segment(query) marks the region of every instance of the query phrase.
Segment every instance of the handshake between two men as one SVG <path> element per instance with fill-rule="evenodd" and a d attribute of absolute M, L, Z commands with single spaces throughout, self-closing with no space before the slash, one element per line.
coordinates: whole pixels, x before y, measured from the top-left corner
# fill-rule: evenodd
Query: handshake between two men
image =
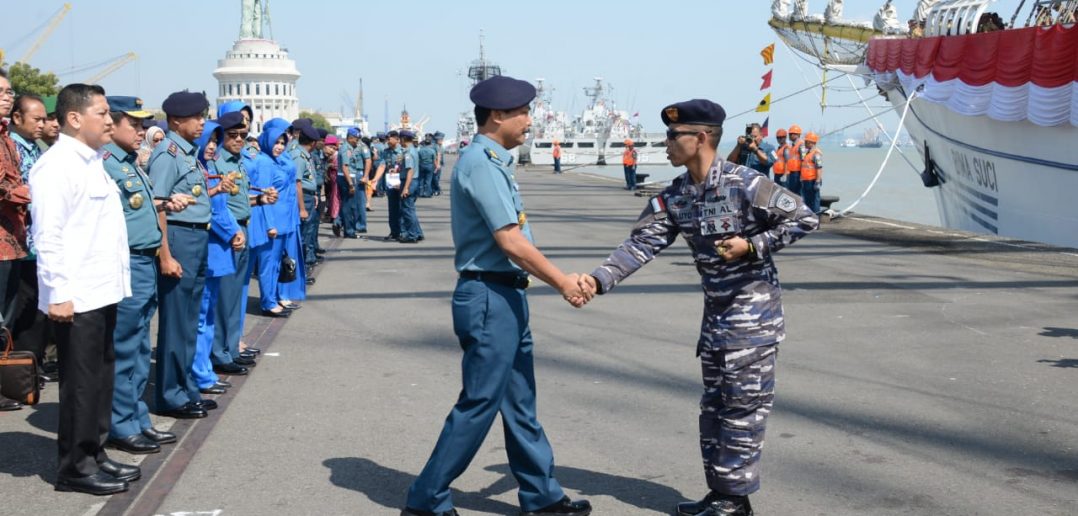
<path fill-rule="evenodd" d="M 582 273 L 574 273 L 566 276 L 566 280 L 558 288 L 566 301 L 576 308 L 581 308 L 591 300 L 597 293 L 597 283 L 594 277 L 588 274 Z"/>

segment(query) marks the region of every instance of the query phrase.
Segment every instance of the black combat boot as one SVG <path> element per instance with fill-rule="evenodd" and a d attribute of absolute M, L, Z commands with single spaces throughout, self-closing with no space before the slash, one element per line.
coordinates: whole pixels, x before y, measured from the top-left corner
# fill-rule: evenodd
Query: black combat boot
<path fill-rule="evenodd" d="M 747 496 L 726 495 L 711 490 L 702 500 L 695 502 L 678 503 L 677 508 L 677 516 L 752 516 L 753 512 Z"/>

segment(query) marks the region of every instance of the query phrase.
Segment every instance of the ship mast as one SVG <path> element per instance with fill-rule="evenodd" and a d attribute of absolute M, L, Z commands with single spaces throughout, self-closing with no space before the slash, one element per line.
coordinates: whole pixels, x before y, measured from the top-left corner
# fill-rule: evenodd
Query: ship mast
<path fill-rule="evenodd" d="M 480 50 L 479 59 L 472 62 L 468 70 L 468 76 L 472 81 L 472 85 L 492 77 L 502 75 L 500 66 L 490 63 L 486 60 L 484 44 L 485 37 L 481 29 L 479 38 L 480 40 Z"/>

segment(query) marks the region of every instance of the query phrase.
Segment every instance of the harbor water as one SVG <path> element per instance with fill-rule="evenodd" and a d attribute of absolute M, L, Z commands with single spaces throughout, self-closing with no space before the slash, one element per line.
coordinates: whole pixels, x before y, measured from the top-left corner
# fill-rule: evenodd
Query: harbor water
<path fill-rule="evenodd" d="M 898 151 L 902 150 L 913 164 L 918 165 L 921 159 L 915 148 L 906 146 L 896 149 L 884 169 L 878 182 L 853 212 L 934 226 L 941 226 L 937 200 L 931 189 L 924 187 L 917 172 L 902 157 Z M 850 205 L 866 190 L 886 156 L 887 148 L 851 148 L 826 146 L 821 148 L 824 153 L 824 179 L 822 195 L 839 196 L 840 201 L 831 207 L 837 211 Z M 668 182 L 685 170 L 676 169 L 668 164 L 640 166 L 638 172 L 650 174 L 646 181 Z M 602 166 L 565 166 L 566 171 L 590 174 L 622 180 L 623 174 L 622 167 L 617 164 Z M 729 155 L 730 148 L 723 146 L 720 150 L 723 156 Z"/>

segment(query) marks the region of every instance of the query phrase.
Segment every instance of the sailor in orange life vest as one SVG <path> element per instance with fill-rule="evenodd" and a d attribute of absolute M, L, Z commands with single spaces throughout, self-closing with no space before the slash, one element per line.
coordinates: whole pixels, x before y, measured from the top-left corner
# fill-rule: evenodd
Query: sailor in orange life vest
<path fill-rule="evenodd" d="M 772 170 L 774 174 L 774 179 L 775 183 L 788 188 L 786 184 L 786 161 L 789 153 L 790 145 L 786 142 L 787 130 L 780 128 L 776 133 L 777 150 L 775 152 L 776 159 L 772 166 Z"/>
<path fill-rule="evenodd" d="M 802 167 L 803 147 L 804 142 L 801 139 L 801 128 L 795 124 L 790 127 L 788 131 L 789 142 L 785 160 L 786 180 L 786 187 L 792 192 L 801 196 L 801 182 L 800 175 Z"/>
<path fill-rule="evenodd" d="M 636 173 L 638 154 L 635 148 L 633 140 L 629 139 L 624 139 L 625 149 L 622 158 L 626 183 L 626 189 L 631 191 L 636 189 Z"/>
<path fill-rule="evenodd" d="M 554 140 L 552 153 L 554 162 L 554 174 L 561 174 L 561 148 L 559 140 Z"/>
<path fill-rule="evenodd" d="M 810 131 L 805 137 L 804 142 L 805 154 L 801 161 L 801 194 L 805 204 L 818 214 L 821 210 L 820 201 L 820 191 L 822 184 L 823 167 L 822 162 L 822 153 L 817 146 L 818 136 Z"/>

